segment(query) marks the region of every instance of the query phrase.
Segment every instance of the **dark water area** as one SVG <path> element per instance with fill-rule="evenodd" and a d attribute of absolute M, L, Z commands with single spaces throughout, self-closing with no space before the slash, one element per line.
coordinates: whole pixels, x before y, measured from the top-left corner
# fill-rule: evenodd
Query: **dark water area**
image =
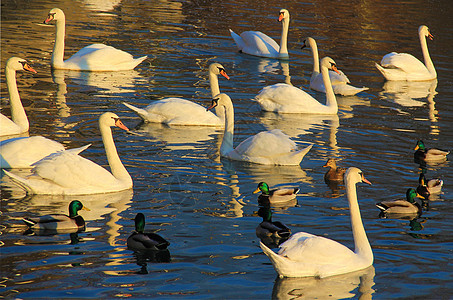
<path fill-rule="evenodd" d="M 407 188 L 417 188 L 420 169 L 413 159 L 413 150 L 418 139 L 423 139 L 427 146 L 453 150 L 453 55 L 452 2 L 448 1 L 358 1 L 342 2 L 322 1 L 288 2 L 284 6 L 291 14 L 288 44 L 290 59 L 286 61 L 259 58 L 239 53 L 228 31 L 260 30 L 279 41 L 281 26 L 277 19 L 282 4 L 269 1 L 115 1 L 97 1 L 3 1 L 1 5 L 1 113 L 11 116 L 4 70 L 8 57 L 18 56 L 31 62 L 37 74 L 17 73 L 18 88 L 30 123 L 29 136 L 41 135 L 57 141 L 70 148 L 93 144 L 80 155 L 109 169 L 97 123 L 99 116 L 106 111 L 115 112 L 134 134 L 114 129 L 113 134 L 118 153 L 134 182 L 133 189 L 117 193 L 76 196 L 27 195 L 1 172 L 0 257 L 0 296 L 7 298 L 126 298 L 291 299 L 299 297 L 305 299 L 402 299 L 450 299 L 452 292 L 453 210 L 451 206 L 453 174 L 450 161 L 427 166 L 425 176 L 444 180 L 443 193 L 430 198 L 422 215 L 412 218 L 380 218 L 376 202 L 403 197 Z M 261 251 L 255 229 L 259 223 L 257 195 L 252 193 L 262 180 L 272 186 L 301 188 L 296 201 L 273 209 L 273 218 L 283 222 L 295 232 L 304 231 L 334 239 L 350 248 L 354 247 L 344 186 L 329 186 L 324 181 L 325 163 L 330 157 L 337 158 L 339 167 L 359 167 L 373 185 L 358 184 L 358 196 L 363 222 L 374 253 L 373 267 L 354 273 L 326 278 L 279 278 L 268 259 Z M 121 103 L 127 102 L 139 107 L 167 97 L 181 97 L 208 107 L 210 103 L 208 68 L 211 62 L 221 62 L 231 79 L 219 78 L 220 90 L 232 98 L 235 111 L 235 144 L 249 136 L 268 129 L 280 128 L 300 145 L 315 144 L 299 166 L 267 166 L 235 162 L 218 157 L 224 130 L 211 128 L 184 128 L 155 124 L 141 124 L 141 119 Z M 309 35 L 317 40 L 320 57 L 331 56 L 355 86 L 366 86 L 370 89 L 355 96 L 337 96 L 339 114 L 333 116 L 264 114 L 253 99 L 263 87 L 281 82 L 290 82 L 324 102 L 325 95 L 308 89 L 312 68 L 311 52 L 300 47 Z M 56 28 L 40 25 L 52 7 L 60 7 L 66 14 L 65 59 L 86 45 L 101 42 L 131 53 L 135 57 L 148 55 L 148 59 L 132 71 L 102 72 L 53 71 L 49 68 Z M 407 52 L 422 60 L 417 28 L 423 24 L 428 25 L 435 39 L 427 44 L 439 78 L 433 82 L 386 82 L 374 66 L 388 52 Z M 23 217 L 67 212 L 68 202 L 77 199 L 92 210 L 80 212 L 87 224 L 85 232 L 44 236 L 24 235 Z M 146 228 L 163 236 L 171 243 L 166 254 L 143 257 L 127 249 L 126 239 L 134 229 L 134 217 L 140 211 L 146 216 Z M 27 170 L 15 170 L 23 175 Z"/>

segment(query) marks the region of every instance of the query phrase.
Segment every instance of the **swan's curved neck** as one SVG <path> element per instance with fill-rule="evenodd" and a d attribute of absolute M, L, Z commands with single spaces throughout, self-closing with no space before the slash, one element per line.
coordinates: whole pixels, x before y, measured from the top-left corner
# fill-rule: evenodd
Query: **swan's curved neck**
<path fill-rule="evenodd" d="M 11 118 L 14 123 L 20 127 L 22 132 L 28 131 L 29 127 L 29 122 L 22 104 L 17 86 L 16 77 L 16 72 L 14 69 L 7 66 L 5 69 L 7 85 L 10 100 Z"/>
<path fill-rule="evenodd" d="M 123 165 L 121 161 L 117 152 L 115 144 L 113 139 L 112 132 L 111 128 L 108 126 L 103 124 L 99 124 L 101 134 L 106 154 L 109 165 L 111 169 L 111 173 L 112 173 L 114 177 L 121 181 L 132 184 L 132 180 L 129 174 L 126 169 Z"/>
<path fill-rule="evenodd" d="M 367 259 L 373 259 L 373 253 L 366 234 L 361 217 L 359 206 L 357 198 L 356 184 L 348 181 L 347 176 L 345 180 L 346 186 L 346 191 L 349 204 L 350 212 L 350 217 L 351 223 L 355 246 L 355 253 L 360 256 Z"/>
<path fill-rule="evenodd" d="M 435 69 L 434 65 L 430 57 L 427 44 L 426 37 L 421 31 L 419 34 L 419 36 L 420 42 L 425 65 L 429 72 L 431 74 L 435 77 L 437 77 L 437 73 Z"/>
<path fill-rule="evenodd" d="M 211 93 L 212 98 L 213 98 L 220 93 L 219 83 L 218 82 L 218 75 L 210 71 L 209 73 L 209 77 Z M 217 116 L 223 122 L 225 121 L 225 117 L 224 108 L 221 106 L 216 106 L 215 108 L 215 112 Z"/>
<path fill-rule="evenodd" d="M 281 38 L 280 43 L 279 56 L 283 58 L 287 58 L 288 56 L 287 41 L 288 37 L 289 23 L 289 19 L 284 18 L 282 21 L 282 27 Z"/>
<path fill-rule="evenodd" d="M 309 45 L 311 49 L 312 53 L 313 61 L 313 70 L 312 77 L 315 76 L 316 76 L 320 73 L 319 58 L 318 50 L 316 42 L 314 39 L 309 39 Z"/>
<path fill-rule="evenodd" d="M 338 107 L 336 99 L 331 82 L 329 74 L 329 71 L 327 67 L 322 67 L 321 70 L 323 81 L 326 91 L 326 106 L 335 113 L 338 112 Z"/>
<path fill-rule="evenodd" d="M 224 134 L 222 142 L 220 149 L 220 154 L 224 156 L 228 153 L 234 150 L 233 144 L 234 130 L 234 113 L 233 104 L 230 102 L 225 105 L 220 106 L 224 108 L 225 118 L 225 125 Z"/>
<path fill-rule="evenodd" d="M 64 57 L 65 37 L 65 19 L 63 16 L 63 18 L 56 21 L 56 34 L 54 46 L 52 55 L 51 59 L 51 63 L 52 67 L 57 68 L 62 68 L 64 64 L 64 60 L 63 62 Z"/>

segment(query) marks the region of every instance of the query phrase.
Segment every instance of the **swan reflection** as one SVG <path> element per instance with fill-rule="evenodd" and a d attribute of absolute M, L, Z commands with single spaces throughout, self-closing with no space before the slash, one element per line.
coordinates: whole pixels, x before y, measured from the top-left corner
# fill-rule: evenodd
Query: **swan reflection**
<path fill-rule="evenodd" d="M 393 102 L 402 106 L 409 107 L 419 107 L 425 105 L 425 102 L 417 100 L 423 98 L 430 97 L 435 98 L 433 97 L 437 94 L 436 90 L 437 84 L 437 79 L 430 81 L 386 81 L 383 86 L 383 90 L 379 94 L 382 98 Z"/>
<path fill-rule="evenodd" d="M 302 278 L 277 278 L 274 285 L 272 293 L 272 299 L 342 299 L 355 297 L 359 299 L 372 299 L 375 273 L 375 268 L 371 266 L 366 269 L 346 274 L 329 277 L 321 279 L 312 277 Z"/>

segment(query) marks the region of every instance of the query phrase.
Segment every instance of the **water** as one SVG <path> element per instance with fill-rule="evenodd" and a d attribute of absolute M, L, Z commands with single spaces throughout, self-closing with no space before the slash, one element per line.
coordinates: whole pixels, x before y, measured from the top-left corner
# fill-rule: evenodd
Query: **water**
<path fill-rule="evenodd" d="M 352 2 L 312 1 L 290 3 L 286 7 L 292 14 L 288 47 L 292 58 L 288 64 L 238 54 L 227 28 L 239 32 L 256 28 L 278 39 L 281 28 L 276 20 L 279 7 L 270 1 L 118 1 L 107 7 L 96 6 L 97 1 L 65 1 L 57 5 L 65 11 L 67 20 L 66 58 L 86 44 L 104 42 L 137 56 L 148 55 L 149 59 L 133 71 L 112 73 L 51 72 L 49 65 L 55 28 L 39 26 L 55 3 L 50 1 L 2 2 L 1 77 L 2 113 L 9 115 L 4 68 L 6 60 L 13 55 L 29 59 L 39 74 L 18 74 L 18 87 L 31 124 L 30 135 L 44 135 L 72 148 L 93 143 L 82 155 L 106 167 L 106 159 L 97 126 L 97 119 L 104 111 L 115 111 L 138 136 L 114 130 L 114 138 L 121 158 L 134 180 L 134 190 L 114 194 L 71 197 L 45 196 L 28 196 L 3 177 L 1 211 L 1 295 L 10 298 L 112 298 L 116 297 L 203 298 L 348 298 L 371 297 L 377 299 L 406 298 L 450 298 L 452 291 L 451 255 L 453 250 L 451 208 L 453 174 L 450 162 L 428 167 L 427 178 L 441 177 L 445 182 L 442 195 L 430 200 L 428 209 L 416 220 L 380 219 L 375 202 L 402 197 L 408 187 L 416 187 L 419 169 L 412 156 L 416 140 L 422 138 L 431 147 L 453 149 L 452 68 L 451 48 L 453 44 L 450 1 L 423 2 L 417 1 L 396 2 L 392 1 Z M 324 183 L 322 166 L 329 157 L 338 157 L 340 166 L 358 166 L 373 185 L 359 184 L 358 191 L 363 220 L 375 256 L 374 267 L 355 273 L 324 279 L 278 279 L 268 259 L 259 248 L 254 229 L 260 221 L 256 196 L 252 192 L 261 180 L 273 185 L 299 187 L 298 205 L 274 208 L 274 219 L 285 222 L 294 232 L 303 231 L 327 236 L 353 248 L 344 187 L 330 187 Z M 232 80 L 219 79 L 221 90 L 233 98 L 236 116 L 236 142 L 265 129 L 280 128 L 302 145 L 310 142 L 316 144 L 298 167 L 275 167 L 252 165 L 219 159 L 217 151 L 223 132 L 211 129 L 177 129 L 159 125 L 140 126 L 140 119 L 122 105 L 123 100 L 140 107 L 169 96 L 183 97 L 208 106 L 210 95 L 206 68 L 213 61 L 222 63 Z M 307 90 L 312 67 L 310 52 L 299 48 L 307 35 L 317 40 L 321 56 L 330 55 L 356 86 L 367 86 L 371 89 L 354 97 L 338 97 L 339 117 L 287 116 L 261 113 L 252 99 L 262 87 L 287 80 Z M 422 58 L 416 30 L 421 23 L 429 26 L 436 39 L 427 43 L 438 74 L 438 82 L 395 85 L 385 82 L 373 66 L 389 51 L 407 52 Z M 20 219 L 25 216 L 64 212 L 72 198 L 81 200 L 92 212 L 81 212 L 87 222 L 87 230 L 77 235 L 26 236 Z M 170 241 L 171 262 L 147 261 L 126 249 L 126 239 L 133 230 L 133 218 L 138 211 L 146 214 L 148 230 L 156 231 Z"/>

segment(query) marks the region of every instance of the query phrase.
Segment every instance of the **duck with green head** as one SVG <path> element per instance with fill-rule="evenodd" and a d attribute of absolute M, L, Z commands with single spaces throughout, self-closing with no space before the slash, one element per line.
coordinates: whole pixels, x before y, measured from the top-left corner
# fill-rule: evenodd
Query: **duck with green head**
<path fill-rule="evenodd" d="M 384 213 L 393 214 L 415 214 L 421 213 L 422 209 L 420 204 L 415 201 L 415 197 L 423 197 L 417 193 L 415 189 L 409 188 L 406 192 L 406 199 L 393 200 L 383 201 L 375 205 Z"/>
<path fill-rule="evenodd" d="M 268 237 L 287 238 L 291 235 L 291 230 L 287 226 L 282 223 L 278 221 L 272 221 L 272 210 L 268 207 L 261 207 L 258 212 L 258 215 L 263 218 L 262 222 L 256 227 L 256 233 L 257 237 L 261 238 L 266 236 Z"/>
<path fill-rule="evenodd" d="M 21 219 L 30 227 L 30 229 L 43 231 L 41 230 L 67 231 L 70 230 L 80 231 L 85 230 L 85 222 L 82 216 L 78 215 L 79 210 L 90 210 L 84 206 L 79 200 L 73 200 L 69 205 L 69 215 L 59 214 L 54 214 L 46 215 L 38 217 L 30 218 L 25 218 Z"/>
<path fill-rule="evenodd" d="M 422 140 L 418 140 L 415 148 L 414 159 L 416 162 L 431 161 L 441 161 L 446 159 L 446 156 L 451 152 L 449 151 L 443 150 L 435 148 L 427 148 Z"/>
<path fill-rule="evenodd" d="M 286 202 L 294 199 L 299 191 L 299 188 L 287 188 L 281 189 L 273 188 L 275 189 L 270 189 L 267 183 L 263 182 L 259 182 L 257 189 L 252 193 L 258 193 L 260 190 L 261 192 L 260 198 L 267 198 L 270 204 L 274 204 L 284 202 Z"/>
<path fill-rule="evenodd" d="M 417 193 L 419 194 L 426 199 L 428 199 L 431 194 L 437 194 L 441 193 L 441 191 L 443 184 L 443 180 L 437 178 L 428 180 L 425 177 L 424 173 L 422 172 L 419 177 L 419 185 L 417 188 Z"/>
<path fill-rule="evenodd" d="M 127 245 L 128 249 L 133 250 L 162 250 L 166 249 L 171 244 L 163 238 L 157 234 L 153 233 L 144 233 L 145 223 L 145 217 L 143 213 L 137 213 L 135 219 L 135 231 L 128 237 L 127 241 Z"/>

